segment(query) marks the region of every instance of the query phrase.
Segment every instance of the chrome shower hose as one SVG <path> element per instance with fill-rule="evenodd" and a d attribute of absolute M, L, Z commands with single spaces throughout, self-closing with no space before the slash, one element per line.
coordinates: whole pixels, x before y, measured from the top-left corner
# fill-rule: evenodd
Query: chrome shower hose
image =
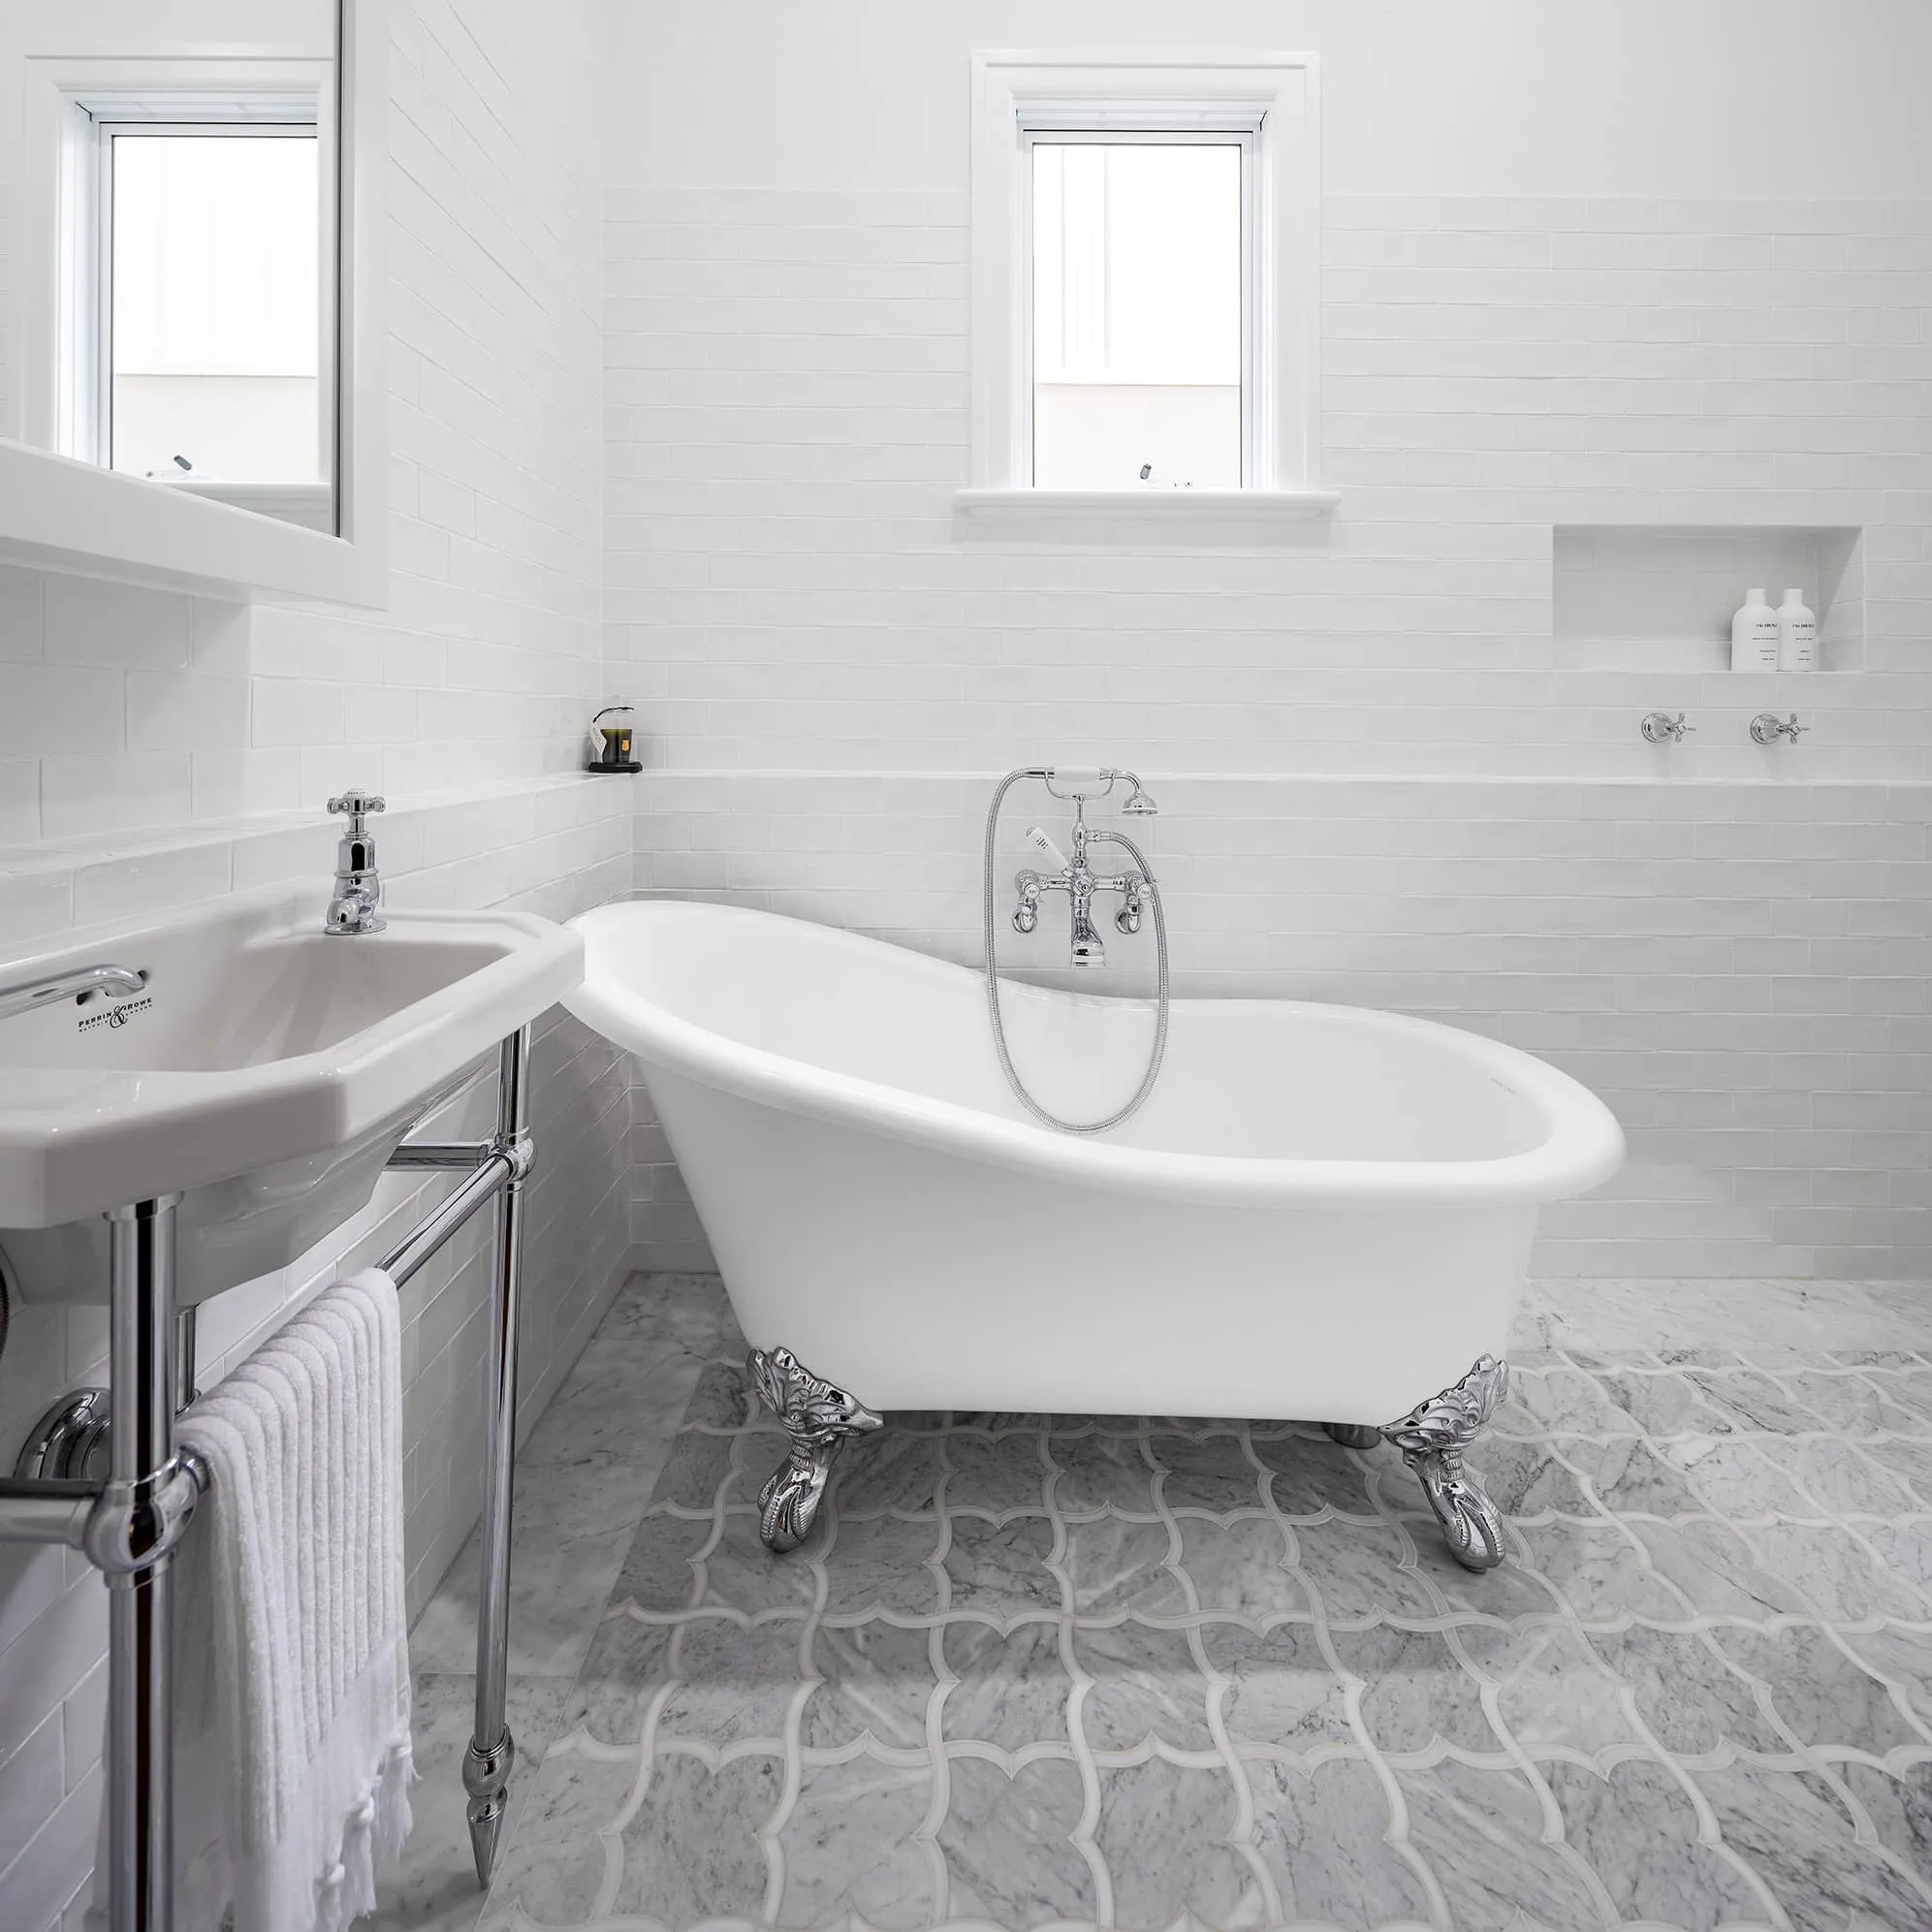
<path fill-rule="evenodd" d="M 1156 1082 L 1166 1047 L 1170 1002 L 1169 959 L 1161 893 L 1146 859 L 1137 846 L 1122 833 L 1102 831 L 1090 832 L 1087 843 L 1112 843 L 1124 849 L 1141 873 L 1152 904 L 1157 956 L 1157 1002 L 1154 1039 L 1145 1072 L 1133 1095 L 1116 1112 L 1093 1122 L 1064 1121 L 1041 1106 L 1029 1091 L 1013 1063 L 1004 1035 L 997 955 L 997 918 L 995 876 L 997 832 L 1001 805 L 1008 790 L 1020 779 L 1038 775 L 1028 770 L 1008 774 L 996 790 L 986 820 L 983 871 L 983 901 L 985 971 L 992 1031 L 999 1063 L 1013 1093 L 1035 1119 L 1061 1132 L 1096 1135 L 1128 1120 L 1145 1102 Z"/>

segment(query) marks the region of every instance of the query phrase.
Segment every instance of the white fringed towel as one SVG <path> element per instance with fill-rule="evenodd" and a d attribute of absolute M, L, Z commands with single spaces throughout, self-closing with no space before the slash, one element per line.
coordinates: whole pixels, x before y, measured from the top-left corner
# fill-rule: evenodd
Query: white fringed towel
<path fill-rule="evenodd" d="M 180 1552 L 175 1628 L 177 1923 L 184 1932 L 216 1932 L 232 1901 L 234 1932 L 338 1932 L 375 1907 L 375 1857 L 398 1851 L 411 1823 L 407 1787 L 413 1779 L 404 1585 L 399 1304 L 395 1283 L 373 1270 L 331 1286 L 181 1418 L 179 1440 L 205 1459 L 212 1478 Z"/>

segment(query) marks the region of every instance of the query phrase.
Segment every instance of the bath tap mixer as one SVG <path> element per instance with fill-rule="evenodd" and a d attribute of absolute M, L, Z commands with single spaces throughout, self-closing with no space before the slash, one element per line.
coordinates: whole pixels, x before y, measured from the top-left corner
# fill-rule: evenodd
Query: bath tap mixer
<path fill-rule="evenodd" d="M 382 881 L 377 866 L 374 837 L 366 829 L 365 815 L 384 812 L 387 802 L 379 796 L 353 790 L 327 801 L 330 813 L 348 816 L 349 823 L 339 843 L 333 892 L 325 916 L 325 932 L 333 935 L 359 935 L 382 932 L 387 924 L 381 915 Z"/>
<path fill-rule="evenodd" d="M 1088 864 L 1087 851 L 1090 835 L 1084 821 L 1084 798 L 1074 798 L 1073 855 L 1057 873 L 1045 874 L 1031 868 L 1021 871 L 1014 879 L 1018 900 L 1011 921 L 1016 932 L 1029 934 L 1036 929 L 1041 894 L 1052 890 L 1068 893 L 1070 908 L 1070 966 L 1096 969 L 1106 965 L 1104 944 L 1093 921 L 1093 901 L 1097 892 L 1119 892 L 1123 901 L 1114 922 L 1118 932 L 1128 935 L 1140 931 L 1147 881 L 1142 872 L 1132 870 L 1117 874 L 1096 874 Z"/>

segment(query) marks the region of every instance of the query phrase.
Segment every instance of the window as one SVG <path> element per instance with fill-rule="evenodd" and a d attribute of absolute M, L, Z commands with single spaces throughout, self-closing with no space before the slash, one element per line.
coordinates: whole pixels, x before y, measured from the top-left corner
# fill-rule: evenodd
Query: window
<path fill-rule="evenodd" d="M 333 62 L 304 58 L 235 61 L 75 60 L 29 91 L 32 160 L 45 238 L 30 258 L 45 267 L 23 286 L 26 360 L 47 369 L 48 379 L 28 392 L 27 440 L 69 457 L 334 535 L 337 531 L 337 229 L 340 216 Z"/>
<path fill-rule="evenodd" d="M 1314 261 L 1317 195 L 1313 56 L 1274 56 L 1237 63 L 993 54 L 976 56 L 973 196 L 973 484 L 960 498 L 967 514 L 1024 515 L 1312 515 L 1335 500 L 1314 487 Z"/>
<path fill-rule="evenodd" d="M 67 452 L 120 470 L 174 481 L 200 478 L 222 484 L 318 484 L 330 473 L 321 271 L 324 248 L 321 146 L 314 96 L 214 102 L 185 96 L 74 100 L 68 171 L 77 187 L 66 249 L 73 271 Z"/>
<path fill-rule="evenodd" d="M 1244 233 L 1252 136 L 1082 137 L 1037 130 L 1030 137 L 1032 213 L 1031 483 L 1039 488 L 1241 487 L 1252 443 L 1245 410 L 1251 279 L 1245 271 Z"/>
<path fill-rule="evenodd" d="M 320 187 L 315 125 L 238 123 L 100 124 L 103 225 L 101 462 L 142 475 L 203 473 L 229 482 L 316 482 L 324 476 L 321 437 Z"/>

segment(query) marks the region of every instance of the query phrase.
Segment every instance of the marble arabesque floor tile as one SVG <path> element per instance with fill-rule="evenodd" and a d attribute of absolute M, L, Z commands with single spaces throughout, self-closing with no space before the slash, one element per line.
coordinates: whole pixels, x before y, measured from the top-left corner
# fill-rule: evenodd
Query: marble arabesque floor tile
<path fill-rule="evenodd" d="M 706 1361 L 739 1339 L 711 1279 L 637 1276 L 627 1282 L 548 1409 L 518 1449 L 508 1719 L 518 1752 L 502 1841 L 507 1842 L 551 1744 L 562 1731 L 586 1650 Z M 472 1862 L 460 1768 L 473 1726 L 478 1542 L 472 1535 L 410 1634 L 416 1682 L 414 1827 L 398 1861 L 381 1873 L 373 1932 L 469 1932 L 485 1904 Z"/>
<path fill-rule="evenodd" d="M 687 1278 L 673 1290 L 684 1398 L 650 1448 L 620 1418 L 672 1387 L 637 1321 L 533 1430 L 527 1481 L 555 1517 L 547 1542 L 519 1546 L 534 1611 L 527 1662 L 543 1663 L 548 1757 L 522 1779 L 484 1928 L 551 1928 L 1069 1926 L 1573 1932 L 1630 1925 L 1695 1932 L 1921 1932 L 1932 1912 L 1932 1300 L 1882 1283 L 1578 1283 L 1540 1287 L 1525 1313 L 1514 1396 L 1471 1458 L 1505 1505 L 1510 1563 L 1477 1577 L 1449 1562 L 1411 1477 L 1389 1450 L 1346 1451 L 1308 1428 L 1129 1418 L 899 1416 L 841 1458 L 819 1530 L 794 1556 L 774 1560 L 755 1538 L 755 1492 L 784 1444 L 748 1394 L 715 1283 Z M 625 1488 L 635 1529 L 612 1555 L 610 1487 Z"/>

